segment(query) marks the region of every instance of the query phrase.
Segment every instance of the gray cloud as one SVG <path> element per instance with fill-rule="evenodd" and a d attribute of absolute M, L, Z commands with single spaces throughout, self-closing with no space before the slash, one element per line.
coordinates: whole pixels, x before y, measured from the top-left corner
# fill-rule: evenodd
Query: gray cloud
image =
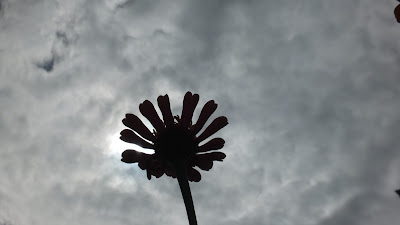
<path fill-rule="evenodd" d="M 172 1 L 83 1 L 62 2 L 38 1 L 29 5 L 19 2 L 1 1 L 0 33 L 0 140 L 2 144 L 0 167 L 0 224 L 187 224 L 186 214 L 176 180 L 165 177 L 148 181 L 144 172 L 135 165 L 119 163 L 121 150 L 110 144 L 123 127 L 121 120 L 128 111 L 139 116 L 138 104 L 147 99 L 155 102 L 158 95 L 169 94 L 173 113 L 180 114 L 183 94 L 188 90 L 201 94 L 195 117 L 199 115 L 200 108 L 208 99 L 215 99 L 219 106 L 213 117 L 227 116 L 230 124 L 215 135 L 226 140 L 224 151 L 228 156 L 223 163 L 217 163 L 210 172 L 202 172 L 202 182 L 191 184 L 199 224 L 394 224 L 398 219 L 399 201 L 394 191 L 400 187 L 399 170 L 399 80 L 398 28 L 392 13 L 395 3 L 370 1 L 316 1 L 312 0 L 268 2 L 256 1 Z"/>

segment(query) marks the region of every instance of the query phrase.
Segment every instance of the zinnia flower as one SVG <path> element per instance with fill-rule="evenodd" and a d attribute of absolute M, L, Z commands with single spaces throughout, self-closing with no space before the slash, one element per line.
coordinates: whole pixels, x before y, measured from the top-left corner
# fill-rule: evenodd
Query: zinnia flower
<path fill-rule="evenodd" d="M 398 5 L 394 10 L 394 14 L 398 23 L 400 23 L 400 5 Z"/>
<path fill-rule="evenodd" d="M 227 118 L 223 116 L 215 118 L 208 127 L 200 134 L 198 134 L 217 107 L 217 104 L 212 100 L 208 101 L 203 108 L 196 123 L 192 125 L 192 117 L 199 100 L 199 95 L 187 92 L 184 97 L 181 117 L 172 115 L 168 94 L 157 98 L 157 102 L 162 114 L 163 121 L 157 113 L 153 105 L 150 101 L 146 100 L 138 106 L 142 115 L 147 118 L 154 128 L 152 133 L 137 116 L 128 113 L 122 121 L 124 125 L 131 129 L 126 129 L 121 132 L 121 140 L 141 146 L 141 147 L 155 150 L 154 154 L 147 154 L 130 149 L 123 151 L 121 161 L 127 163 L 137 163 L 140 168 L 147 171 L 147 176 L 149 180 L 154 176 L 158 178 L 165 174 L 174 178 L 178 178 L 179 183 L 186 207 L 190 224 L 197 224 L 188 180 L 196 182 L 201 181 L 201 175 L 194 167 L 207 171 L 211 169 L 214 161 L 222 161 L 226 156 L 223 152 L 212 151 L 223 148 L 225 141 L 221 138 L 214 138 L 204 144 L 198 145 L 203 141 L 215 133 L 228 124 Z"/>

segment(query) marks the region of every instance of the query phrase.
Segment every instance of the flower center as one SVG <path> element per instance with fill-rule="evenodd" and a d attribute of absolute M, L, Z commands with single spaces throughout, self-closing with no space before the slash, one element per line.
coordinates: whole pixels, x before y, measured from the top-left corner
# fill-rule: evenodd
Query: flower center
<path fill-rule="evenodd" d="M 193 136 L 189 132 L 189 130 L 183 128 L 178 126 L 173 126 L 175 127 L 170 127 L 160 133 L 155 141 L 155 155 L 161 159 L 166 160 L 170 162 L 174 162 L 182 160 L 186 161 L 187 160 L 194 156 L 197 145 L 195 141 Z"/>

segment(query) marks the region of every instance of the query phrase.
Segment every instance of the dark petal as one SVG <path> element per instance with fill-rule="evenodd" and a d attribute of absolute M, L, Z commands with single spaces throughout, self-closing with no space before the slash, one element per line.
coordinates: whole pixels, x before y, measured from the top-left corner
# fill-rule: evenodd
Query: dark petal
<path fill-rule="evenodd" d="M 146 170 L 148 167 L 149 163 L 152 159 L 152 155 L 135 151 L 136 150 L 132 150 L 128 149 L 130 150 L 125 150 L 122 154 L 122 159 L 120 160 L 126 163 L 133 163 L 138 162 L 138 166 L 143 170 Z"/>
<path fill-rule="evenodd" d="M 208 159 L 212 159 L 214 161 L 221 161 L 221 163 L 226 156 L 226 154 L 222 152 L 210 152 L 212 153 L 198 154 L 203 157 L 207 157 Z"/>
<path fill-rule="evenodd" d="M 124 129 L 124 130 L 120 132 L 121 136 L 120 139 L 126 142 L 135 144 L 140 146 L 144 148 L 153 149 L 154 147 L 152 144 L 147 142 L 137 135 L 131 130 L 127 129 Z"/>
<path fill-rule="evenodd" d="M 215 104 L 214 100 L 209 100 L 204 106 L 197 121 L 192 130 L 192 133 L 195 135 L 201 130 L 206 122 L 212 114 L 216 109 L 217 108 L 217 104 Z"/>
<path fill-rule="evenodd" d="M 194 111 L 198 103 L 199 99 L 199 95 L 197 94 L 192 95 L 192 93 L 191 92 L 187 92 L 184 97 L 183 103 L 183 107 L 182 111 L 181 120 L 180 122 L 181 126 L 187 128 L 189 125 L 192 119 Z"/>
<path fill-rule="evenodd" d="M 165 170 L 165 174 L 168 176 L 175 178 L 176 178 L 176 174 L 174 169 L 172 167 L 166 166 Z"/>
<path fill-rule="evenodd" d="M 198 182 L 201 180 L 201 174 L 195 169 L 191 167 L 189 167 L 187 171 L 187 176 L 189 181 Z"/>
<path fill-rule="evenodd" d="M 139 105 L 139 109 L 143 116 L 145 116 L 157 131 L 160 132 L 164 130 L 165 129 L 164 125 L 162 121 L 159 117 L 153 105 L 150 101 L 146 100 L 144 102 Z"/>
<path fill-rule="evenodd" d="M 394 10 L 394 14 L 396 18 L 398 23 L 400 23 L 400 5 L 398 5 Z"/>
<path fill-rule="evenodd" d="M 199 167 L 202 171 L 203 170 L 209 171 L 213 166 L 213 160 L 205 159 L 197 159 L 195 165 Z"/>
<path fill-rule="evenodd" d="M 165 169 L 162 164 L 159 160 L 151 160 L 150 163 L 148 170 L 150 170 L 151 175 L 155 176 L 157 178 L 161 177 L 164 173 Z"/>
<path fill-rule="evenodd" d="M 211 169 L 213 165 L 213 161 L 222 161 L 226 156 L 224 153 L 220 152 L 210 152 L 212 153 L 198 154 L 196 155 L 194 161 L 196 166 L 203 170 L 207 170 L 207 171 Z"/>
<path fill-rule="evenodd" d="M 171 127 L 174 125 L 174 121 L 170 106 L 169 98 L 168 95 L 164 95 L 166 96 L 159 96 L 157 99 L 158 105 L 162 113 L 164 122 L 167 127 Z"/>
<path fill-rule="evenodd" d="M 154 141 L 154 136 L 151 132 L 136 115 L 132 114 L 126 114 L 126 119 L 125 117 L 122 121 L 124 125 L 134 130 L 135 131 L 141 136 L 146 139 L 150 141 Z"/>
<path fill-rule="evenodd" d="M 151 175 L 150 170 L 146 170 L 147 174 L 148 181 L 149 180 L 151 180 Z"/>
<path fill-rule="evenodd" d="M 156 177 L 157 178 L 161 177 L 164 173 L 164 170 L 160 168 L 152 171 L 152 175 Z"/>
<path fill-rule="evenodd" d="M 399 196 L 400 198 L 400 189 L 399 189 L 395 191 Z"/>
<path fill-rule="evenodd" d="M 135 150 L 128 149 L 123 152 L 121 156 L 123 156 L 122 157 L 121 161 L 127 163 L 136 163 L 142 161 L 147 161 L 145 160 L 149 159 L 150 155 L 145 153 L 139 152 Z"/>
<path fill-rule="evenodd" d="M 212 135 L 224 127 L 228 124 L 228 121 L 226 117 L 222 116 L 215 119 L 205 130 L 197 139 L 198 142 L 200 142 L 204 140 Z"/>
<path fill-rule="evenodd" d="M 140 152 L 134 150 L 128 149 L 129 150 L 125 150 L 122 154 L 122 158 L 121 161 L 128 163 L 133 163 L 138 162 L 138 166 L 143 170 L 145 170 L 149 167 L 150 163 L 153 159 L 153 155 Z"/>
<path fill-rule="evenodd" d="M 199 152 L 205 152 L 213 150 L 217 150 L 223 148 L 225 142 L 224 139 L 220 138 L 215 138 L 211 140 L 203 145 L 199 147 Z"/>
<path fill-rule="evenodd" d="M 145 170 L 148 168 L 148 163 L 149 165 L 148 161 L 149 163 L 150 159 L 145 159 L 147 160 L 139 161 L 138 165 L 140 169 Z"/>

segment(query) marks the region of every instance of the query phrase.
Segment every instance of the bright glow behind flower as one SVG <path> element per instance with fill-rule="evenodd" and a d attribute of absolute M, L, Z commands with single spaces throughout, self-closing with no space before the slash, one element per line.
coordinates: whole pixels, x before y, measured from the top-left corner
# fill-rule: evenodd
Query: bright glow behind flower
<path fill-rule="evenodd" d="M 120 158 L 121 153 L 121 149 L 133 149 L 139 152 L 141 152 L 149 154 L 153 154 L 154 152 L 154 150 L 149 149 L 145 149 L 135 144 L 125 142 L 120 139 L 120 133 L 118 132 L 114 134 L 109 136 L 108 139 L 109 146 L 106 151 L 105 154 L 114 156 L 118 158 Z"/>

